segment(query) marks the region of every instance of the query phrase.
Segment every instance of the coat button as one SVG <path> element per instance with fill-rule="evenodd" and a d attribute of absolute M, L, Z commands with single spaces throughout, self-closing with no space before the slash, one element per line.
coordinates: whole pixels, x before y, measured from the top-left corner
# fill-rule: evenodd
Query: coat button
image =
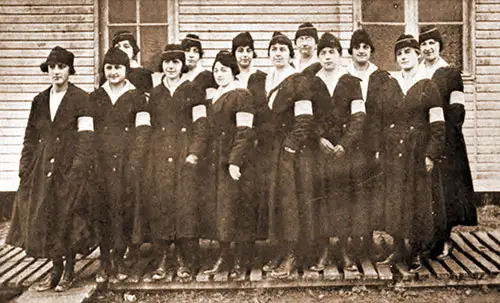
<path fill-rule="evenodd" d="M 173 162 L 173 158 L 171 157 L 169 157 L 168 160 L 168 162 L 171 162 L 169 163 Z"/>
<path fill-rule="evenodd" d="M 402 157 L 402 153 L 400 153 L 399 152 L 398 157 Z"/>
<path fill-rule="evenodd" d="M 56 137 L 56 141 L 60 141 L 60 138 L 58 137 Z"/>
<path fill-rule="evenodd" d="M 39 139 L 38 142 L 41 143 L 42 143 L 42 139 Z"/>
<path fill-rule="evenodd" d="M 113 158 L 115 158 L 116 160 L 117 156 L 116 153 L 115 155 L 114 153 Z"/>
<path fill-rule="evenodd" d="M 287 125 L 284 123 L 282 123 L 282 127 L 285 127 Z"/>
<path fill-rule="evenodd" d="M 125 132 L 128 132 L 129 128 L 127 127 L 124 128 Z"/>
<path fill-rule="evenodd" d="M 398 142 L 401 144 L 403 144 L 404 140 L 402 139 Z"/>
<path fill-rule="evenodd" d="M 184 127 L 182 128 L 181 129 L 182 134 L 183 133 L 186 132 L 187 129 Z"/>
<path fill-rule="evenodd" d="M 52 176 L 52 172 L 48 172 L 47 175 L 47 177 L 51 177 Z"/>
<path fill-rule="evenodd" d="M 394 128 L 395 126 L 395 124 L 391 124 L 390 127 L 390 128 Z"/>
<path fill-rule="evenodd" d="M 414 130 L 414 126 L 410 126 L 410 130 Z"/>
<path fill-rule="evenodd" d="M 221 135 L 225 136 L 227 134 L 223 131 L 222 130 Z"/>
<path fill-rule="evenodd" d="M 164 131 L 165 131 L 165 127 L 162 127 L 161 130 Z"/>
<path fill-rule="evenodd" d="M 105 125 L 104 130 L 108 130 L 108 126 L 106 126 Z"/>
<path fill-rule="evenodd" d="M 113 172 L 116 172 L 116 168 L 114 166 L 112 169 Z"/>
<path fill-rule="evenodd" d="M 52 158 L 48 161 L 52 164 L 56 161 L 54 160 L 56 159 Z"/>

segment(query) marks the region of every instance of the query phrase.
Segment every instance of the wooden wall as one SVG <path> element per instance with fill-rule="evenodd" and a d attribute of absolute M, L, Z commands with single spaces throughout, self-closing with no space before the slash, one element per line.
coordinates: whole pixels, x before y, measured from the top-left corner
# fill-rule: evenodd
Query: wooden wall
<path fill-rule="evenodd" d="M 0 191 L 16 191 L 18 184 L 18 167 L 23 137 L 32 99 L 38 93 L 50 85 L 50 78 L 41 72 L 39 66 L 46 58 L 53 47 L 58 45 L 68 49 L 74 53 L 77 59 L 75 63 L 76 75 L 70 77 L 71 81 L 88 91 L 94 90 L 94 65 L 96 44 L 95 39 L 95 13 L 94 0 L 0 0 Z"/>

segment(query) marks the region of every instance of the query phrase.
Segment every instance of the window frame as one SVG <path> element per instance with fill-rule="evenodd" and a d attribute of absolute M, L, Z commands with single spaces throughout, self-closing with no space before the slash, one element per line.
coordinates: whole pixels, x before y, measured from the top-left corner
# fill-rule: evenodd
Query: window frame
<path fill-rule="evenodd" d="M 463 62 L 463 66 L 462 75 L 465 81 L 474 77 L 474 71 L 475 69 L 473 57 L 474 52 L 473 35 L 475 29 L 474 26 L 475 24 L 473 19 L 475 15 L 475 0 L 462 0 L 463 9 L 462 10 L 463 42 L 462 40 L 463 50 L 462 56 Z M 405 33 L 408 33 L 418 37 L 419 28 L 418 11 L 418 0 L 404 0 L 404 4 L 405 12 L 404 11 L 405 20 L 403 23 L 391 22 L 392 25 L 405 25 Z M 362 22 L 362 0 L 353 0 L 353 31 L 362 27 L 363 24 L 384 24 L 384 22 Z M 420 24 L 454 24 L 454 22 L 435 22 L 431 23 L 423 22 Z"/>

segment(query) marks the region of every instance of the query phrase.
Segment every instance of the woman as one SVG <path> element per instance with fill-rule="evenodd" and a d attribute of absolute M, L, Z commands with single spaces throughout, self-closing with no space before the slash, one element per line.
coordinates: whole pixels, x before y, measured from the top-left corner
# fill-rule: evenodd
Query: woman
<path fill-rule="evenodd" d="M 372 235 L 374 230 L 381 230 L 380 224 L 383 220 L 383 203 L 384 199 L 383 186 L 383 174 L 380 163 L 380 147 L 379 140 L 375 135 L 381 126 L 377 111 L 377 104 L 384 83 L 390 79 L 389 72 L 380 69 L 369 60 L 375 50 L 369 35 L 364 29 L 357 29 L 351 37 L 349 52 L 352 57 L 352 61 L 348 69 L 349 73 L 360 80 L 361 90 L 367 113 L 366 122 L 357 149 L 353 158 L 353 165 L 352 175 L 354 187 L 353 192 L 353 206 L 351 220 L 355 223 L 351 234 L 353 245 L 359 253 L 364 253 L 366 257 L 370 257 L 373 253 L 377 253 L 373 243 Z"/>
<path fill-rule="evenodd" d="M 253 177 L 252 167 L 249 163 L 254 154 L 253 149 L 254 136 L 253 123 L 254 112 L 252 96 L 248 90 L 236 87 L 235 78 L 239 71 L 235 57 L 227 51 L 222 51 L 217 54 L 213 67 L 213 74 L 218 87 L 209 106 L 209 116 L 211 127 L 212 153 L 210 157 L 209 175 L 211 188 L 207 188 L 207 205 L 210 210 L 206 214 L 210 227 L 206 232 L 212 232 L 207 238 L 216 239 L 220 242 L 219 256 L 211 268 L 205 271 L 206 274 L 214 274 L 222 270 L 227 264 L 228 253 L 230 242 L 235 241 L 236 252 L 233 265 L 230 270 L 230 277 L 235 278 L 245 274 L 249 262 L 248 253 L 253 250 L 253 245 L 256 226 L 256 205 L 251 194 Z"/>
<path fill-rule="evenodd" d="M 181 278 L 190 278 L 193 273 L 192 262 L 184 261 L 193 257 L 198 253 L 194 250 L 198 237 L 198 195 L 194 193 L 197 187 L 194 180 L 199 173 L 197 163 L 204 155 L 208 129 L 205 101 L 202 96 L 201 91 L 194 89 L 192 85 L 183 75 L 187 70 L 185 62 L 185 55 L 180 45 L 168 44 L 161 56 L 161 70 L 164 74 L 161 84 L 152 89 L 148 109 L 151 115 L 152 133 L 150 144 L 150 152 L 147 170 L 147 185 L 149 197 L 146 201 L 146 205 L 148 216 L 148 229 L 156 251 L 161 259 L 151 277 L 154 281 L 165 278 L 167 267 L 167 255 L 168 247 L 175 239 L 179 264 L 177 276 Z"/>
<path fill-rule="evenodd" d="M 459 70 L 451 66 L 439 55 L 444 45 L 441 36 L 435 25 L 423 26 L 419 37 L 420 49 L 423 55 L 423 60 L 420 65 L 420 70 L 426 77 L 435 81 L 439 89 L 443 104 L 446 127 L 446 140 L 443 155 L 438 165 L 442 174 L 445 199 L 445 213 L 446 223 L 445 228 L 437 233 L 433 255 L 440 259 L 448 258 L 453 247 L 450 238 L 452 227 L 459 225 L 477 225 L 476 205 L 479 203 L 478 198 L 474 191 L 471 174 L 462 127 L 465 117 L 465 102 L 463 82 Z"/>
<path fill-rule="evenodd" d="M 188 71 L 185 75 L 189 81 L 191 81 L 195 87 L 200 87 L 206 99 L 211 99 L 212 96 L 215 90 L 216 85 L 214 81 L 212 73 L 202 67 L 201 60 L 204 54 L 200 38 L 194 34 L 187 34 L 185 38 L 182 40 L 181 45 L 182 49 L 185 51 L 186 59 L 186 64 L 188 67 Z"/>
<path fill-rule="evenodd" d="M 294 56 L 292 43 L 289 38 L 275 31 L 268 47 L 268 51 L 273 67 L 266 78 L 267 108 L 262 114 L 268 136 L 265 149 L 269 152 L 259 158 L 268 158 L 269 167 L 268 228 L 269 238 L 276 251 L 273 258 L 263 267 L 264 271 L 270 272 L 275 278 L 285 278 L 297 267 L 297 257 L 303 255 L 304 248 L 310 246 L 315 237 L 315 207 L 316 191 L 313 177 L 315 169 L 315 152 L 317 145 L 315 138 L 313 125 L 314 115 L 310 82 L 307 77 L 296 72 L 289 62 Z"/>
<path fill-rule="evenodd" d="M 117 48 L 110 48 L 105 55 L 103 63 L 103 71 L 107 81 L 98 89 L 91 93 L 89 102 L 94 110 L 96 141 L 95 148 L 98 154 L 98 174 L 100 178 L 100 197 L 99 216 L 96 220 L 99 228 L 99 238 L 101 264 L 95 279 L 99 283 L 107 282 L 111 273 L 115 274 L 118 280 L 125 280 L 128 275 L 123 259 L 126 247 L 132 243 L 132 233 L 135 221 L 134 213 L 140 198 L 137 191 L 138 183 L 142 178 L 141 171 L 143 164 L 145 151 L 150 129 L 150 119 L 149 114 L 146 110 L 146 101 L 144 95 L 138 91 L 130 81 L 125 78 L 130 67 L 128 55 Z M 111 249 L 113 253 L 110 259 Z"/>
<path fill-rule="evenodd" d="M 436 84 L 430 80 L 421 78 L 418 73 L 418 62 L 420 53 L 418 41 L 412 35 L 401 35 L 395 43 L 394 53 L 398 64 L 401 69 L 397 74 L 384 85 L 379 104 L 382 124 L 382 158 L 386 181 L 385 218 L 385 230 L 394 237 L 395 251 L 381 264 L 390 264 L 404 259 L 405 238 L 409 240 L 411 261 L 409 265 L 411 271 L 416 272 L 422 268 L 421 255 L 429 249 L 435 231 L 440 226 L 435 226 L 434 209 L 436 204 L 445 203 L 438 197 L 433 197 L 433 186 L 442 186 L 431 181 L 434 164 L 440 157 L 444 146 L 445 125 L 442 104 Z"/>
<path fill-rule="evenodd" d="M 113 46 L 118 48 L 127 54 L 129 58 L 130 62 L 130 68 L 127 74 L 127 79 L 135 86 L 137 90 L 143 93 L 148 93 L 153 87 L 152 75 L 152 71 L 151 71 L 140 66 L 139 62 L 137 61 L 137 57 L 140 50 L 134 37 L 132 33 L 127 31 L 119 31 L 113 36 L 112 43 Z"/>
<path fill-rule="evenodd" d="M 362 99 L 359 79 L 349 75 L 340 63 L 342 48 L 337 37 L 329 33 L 324 33 L 320 39 L 317 50 L 322 69 L 318 71 L 313 79 L 314 101 L 318 108 L 319 123 L 320 147 L 322 151 L 319 161 L 318 170 L 322 172 L 325 198 L 321 200 L 319 216 L 321 240 L 319 244 L 321 253 L 317 263 L 310 268 L 314 271 L 322 271 L 329 262 L 329 237 L 338 236 L 344 271 L 351 271 L 356 270 L 356 266 L 347 247 L 348 236 L 357 236 L 358 226 L 366 223 L 354 221 L 359 201 L 355 200 L 356 187 L 352 187 L 358 177 L 356 174 L 361 135 L 366 119 L 365 103 Z"/>
<path fill-rule="evenodd" d="M 75 74 L 73 53 L 63 48 L 56 46 L 50 53 L 46 61 L 40 67 L 42 71 L 49 74 L 52 85 L 33 99 L 24 139 L 19 171 L 20 183 L 14 202 L 11 224 L 6 243 L 23 248 L 28 256 L 51 259 L 53 265 L 51 274 L 35 287 L 39 292 L 55 288 L 56 291 L 64 291 L 71 287 L 74 276 L 74 262 L 75 254 L 88 252 L 95 239 L 91 229 L 89 183 L 92 166 L 94 129 L 91 111 L 88 105 L 88 94 L 68 81 L 69 76 Z M 63 256 L 67 261 L 63 266 Z"/>

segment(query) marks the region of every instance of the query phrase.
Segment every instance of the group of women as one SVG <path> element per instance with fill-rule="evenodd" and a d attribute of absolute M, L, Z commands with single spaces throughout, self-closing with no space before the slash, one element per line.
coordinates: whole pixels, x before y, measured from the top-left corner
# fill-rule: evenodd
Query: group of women
<path fill-rule="evenodd" d="M 103 59 L 102 72 L 105 78 L 101 86 L 89 95 L 69 82 L 69 75 L 74 74 L 73 53 L 56 46 L 40 68 L 51 76 L 52 86 L 34 98 L 25 135 L 20 167 L 20 185 L 15 201 L 8 243 L 25 248 L 27 255 L 51 258 L 54 266 L 51 274 L 37 286 L 38 290 L 67 290 L 73 282 L 75 253 L 85 253 L 97 244 L 100 248 L 100 266 L 95 280 L 102 283 L 110 278 L 138 280 L 137 273 L 130 272 L 124 260 L 128 248 L 128 258 L 138 258 L 141 243 L 152 242 L 157 259 L 154 270 L 146 275 L 148 280 L 160 280 L 166 277 L 169 245 L 175 244 L 176 274 L 180 279 L 190 279 L 200 270 L 212 275 L 227 269 L 232 279 L 244 275 L 255 259 L 253 253 L 255 240 L 268 240 L 271 255 L 262 265 L 262 270 L 276 278 L 286 278 L 298 266 L 320 272 L 334 259 L 340 262 L 344 271 L 357 270 L 355 256 L 364 253 L 375 257 L 372 234 L 374 230 L 384 230 L 394 237 L 394 251 L 380 263 L 407 262 L 411 270 L 419 271 L 423 256 L 446 258 L 451 248 L 449 238 L 452 227 L 459 224 L 476 224 L 474 195 L 461 127 L 464 117 L 463 85 L 458 71 L 446 64 L 439 54 L 443 46 L 441 36 L 435 27 L 423 29 L 418 42 L 412 35 L 401 35 L 394 45 L 394 56 L 401 70 L 391 75 L 369 61 L 374 49 L 370 36 L 362 29 L 354 31 L 349 49 L 353 62 L 346 68 L 341 65 L 342 48 L 338 38 L 329 32 L 318 38 L 317 29 L 308 22 L 297 30 L 295 42 L 316 50 L 317 60 L 299 72 L 293 65 L 294 49 L 292 40 L 276 31 L 269 42 L 268 53 L 272 66 L 267 74 L 252 67 L 252 59 L 256 57 L 253 39 L 247 31 L 233 38 L 232 50 L 218 52 L 210 72 L 201 67 L 202 45 L 198 35 L 188 34 L 181 44 L 168 44 L 162 53 L 158 71 L 163 73 L 160 83 L 153 88 L 152 72 L 139 66 L 136 60 L 139 50 L 132 33 L 118 32 Z M 206 267 L 199 263 L 199 238 L 215 240 L 220 244 L 215 262 Z M 332 238 L 337 239 L 336 258 L 332 258 Z"/>

